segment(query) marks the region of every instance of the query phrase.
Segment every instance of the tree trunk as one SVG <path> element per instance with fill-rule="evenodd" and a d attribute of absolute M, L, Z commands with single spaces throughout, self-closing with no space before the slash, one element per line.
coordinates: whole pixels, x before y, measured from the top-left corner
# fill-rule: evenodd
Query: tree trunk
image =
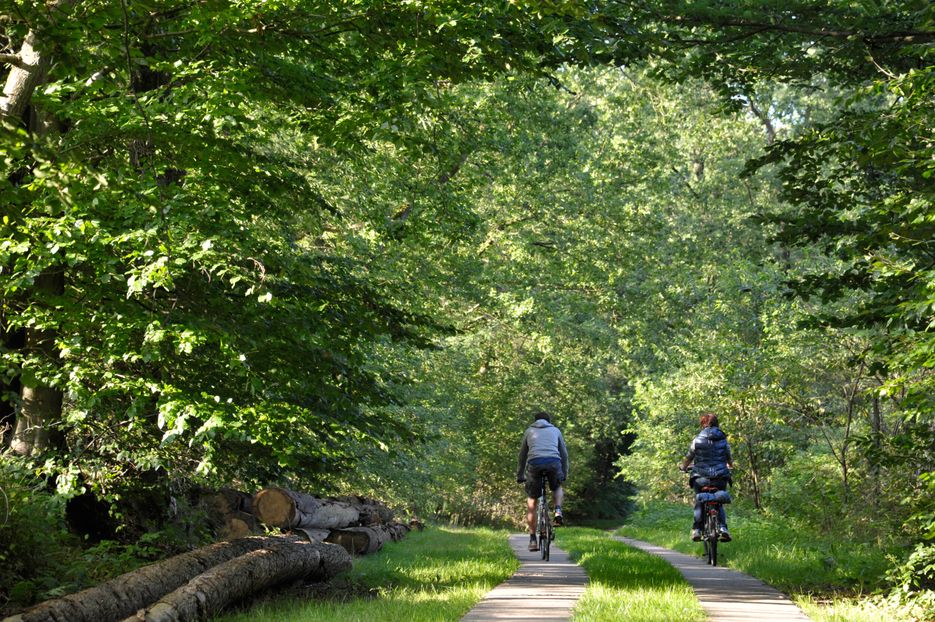
<path fill-rule="evenodd" d="M 304 542 L 291 538 L 283 540 L 268 548 L 251 552 L 216 566 L 203 573 L 184 586 L 166 595 L 153 605 L 128 618 L 124 622 L 183 622 L 208 619 L 218 614 L 224 607 L 247 596 L 275 585 L 312 576 L 320 580 L 351 568 L 351 558 L 342 548 L 329 544 Z M 341 552 L 336 556 L 334 548 Z M 330 549 L 323 555 L 324 549 Z"/>
<path fill-rule="evenodd" d="M 7 618 L 2 622 L 100 622 L 106 620 L 121 620 L 185 584 L 210 568 L 248 553 L 269 547 L 284 539 L 280 537 L 253 537 L 214 544 L 149 565 L 117 577 L 98 586 L 43 603 L 19 615 Z M 298 537 L 290 537 L 291 542 L 298 541 Z"/>
<path fill-rule="evenodd" d="M 345 502 L 320 499 L 306 494 L 279 488 L 268 488 L 260 491 L 253 497 L 253 513 L 264 525 L 285 529 L 332 529 L 346 527 L 358 522 L 361 511 Z"/>
<path fill-rule="evenodd" d="M 753 449 L 753 442 L 748 438 L 746 442 L 748 452 L 749 466 L 750 470 L 754 496 L 754 505 L 757 510 L 761 509 L 761 505 L 758 467 L 755 453 Z"/>
<path fill-rule="evenodd" d="M 44 80 L 46 72 L 50 64 L 49 54 L 40 52 L 36 47 L 37 41 L 35 33 L 30 30 L 26 35 L 18 54 L 19 62 L 11 68 L 0 99 L 0 120 L 14 120 L 22 118 L 29 103 L 36 87 Z"/>
<path fill-rule="evenodd" d="M 59 443 L 62 434 L 53 430 L 61 418 L 63 396 L 61 390 L 36 380 L 30 381 L 23 380 L 21 392 L 21 404 L 10 446 L 14 453 L 25 456 L 39 454 Z M 58 360 L 58 352 L 55 344 L 56 332 L 27 327 L 25 349 L 55 364 Z M 35 294 L 38 300 L 42 301 L 61 296 L 64 292 L 64 273 L 60 270 L 48 270 L 37 277 L 35 284 Z"/>
<path fill-rule="evenodd" d="M 872 418 L 871 422 L 872 436 L 872 441 L 874 450 L 870 468 L 874 488 L 873 503 L 875 508 L 879 508 L 882 491 L 880 465 L 880 456 L 882 433 L 882 418 L 879 395 L 874 391 L 872 406 Z"/>
<path fill-rule="evenodd" d="M 22 386 L 21 399 L 21 409 L 16 422 L 10 446 L 14 453 L 28 455 L 41 453 L 53 443 L 52 425 L 60 419 L 62 404 L 62 394 L 60 390 L 40 383 Z M 0 100 L 0 121 L 21 121 L 37 86 L 44 81 L 51 62 L 50 52 L 40 50 L 35 32 L 30 30 L 25 37 L 7 78 Z M 52 269 L 45 272 L 37 278 L 35 295 L 41 300 L 46 297 L 61 295 L 64 288 L 64 277 L 61 271 Z M 55 334 L 27 328 L 26 349 L 34 349 L 51 358 L 56 358 L 54 344 Z M 48 115 L 35 114 L 37 121 L 35 130 L 41 135 L 49 134 L 56 127 Z M 71 3 L 75 0 L 60 0 L 47 4 L 50 11 Z"/>

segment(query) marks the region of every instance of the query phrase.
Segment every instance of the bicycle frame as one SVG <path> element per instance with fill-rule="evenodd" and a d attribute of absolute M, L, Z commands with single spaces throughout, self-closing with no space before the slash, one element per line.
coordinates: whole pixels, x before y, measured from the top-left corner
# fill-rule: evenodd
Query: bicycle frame
<path fill-rule="evenodd" d="M 536 530 L 541 557 L 545 561 L 549 561 L 550 553 L 550 544 L 553 537 L 553 527 L 550 519 L 546 485 L 546 479 L 543 475 L 540 495 L 537 501 L 537 523 Z"/>
<path fill-rule="evenodd" d="M 710 565 L 717 566 L 717 550 L 719 538 L 719 511 L 721 503 L 716 501 L 704 501 L 703 514 L 704 521 L 702 535 L 706 561 Z M 715 487 L 703 487 L 702 492 L 713 492 L 718 489 Z"/>

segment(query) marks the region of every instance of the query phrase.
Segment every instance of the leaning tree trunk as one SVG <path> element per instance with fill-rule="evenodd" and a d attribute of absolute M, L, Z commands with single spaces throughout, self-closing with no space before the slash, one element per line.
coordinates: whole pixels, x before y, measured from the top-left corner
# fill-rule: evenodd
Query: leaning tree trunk
<path fill-rule="evenodd" d="M 321 499 L 302 493 L 280 488 L 265 488 L 254 495 L 252 507 L 253 513 L 263 524 L 283 529 L 332 529 L 345 527 L 357 523 L 360 517 L 359 509 L 344 501 L 332 501 Z"/>
<path fill-rule="evenodd" d="M 128 618 L 124 622 L 186 622 L 211 618 L 228 605 L 254 593 L 276 585 L 313 576 L 319 580 L 331 577 L 351 567 L 351 556 L 337 545 L 284 539 L 270 548 L 254 551 L 211 568 L 182 587 L 166 595 L 156 603 Z"/>
<path fill-rule="evenodd" d="M 98 586 L 42 603 L 19 615 L 7 618 L 2 622 L 98 622 L 106 620 L 121 620 L 156 601 L 163 596 L 179 588 L 208 569 L 248 553 L 273 546 L 284 538 L 280 537 L 251 537 L 214 544 L 149 565 L 117 577 Z M 299 541 L 299 537 L 292 537 L 291 541 Z"/>
<path fill-rule="evenodd" d="M 15 120 L 21 118 L 30 102 L 35 88 L 44 80 L 46 72 L 50 64 L 50 56 L 37 49 L 37 38 L 35 33 L 30 30 L 25 37 L 20 50 L 16 55 L 4 59 L 12 65 L 0 99 L 0 120 Z"/>

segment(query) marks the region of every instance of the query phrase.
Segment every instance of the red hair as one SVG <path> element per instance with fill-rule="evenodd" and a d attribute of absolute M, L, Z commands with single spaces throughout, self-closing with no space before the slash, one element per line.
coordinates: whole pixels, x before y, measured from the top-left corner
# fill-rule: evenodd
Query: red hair
<path fill-rule="evenodd" d="M 719 427 L 718 419 L 716 415 L 712 413 L 705 413 L 700 416 L 700 424 L 702 428 L 711 427 Z"/>

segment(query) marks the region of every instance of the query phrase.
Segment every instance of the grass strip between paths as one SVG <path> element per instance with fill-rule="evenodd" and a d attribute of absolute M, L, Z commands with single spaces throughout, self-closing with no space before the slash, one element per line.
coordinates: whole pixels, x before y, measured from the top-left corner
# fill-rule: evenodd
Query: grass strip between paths
<path fill-rule="evenodd" d="M 520 566 L 508 543 L 508 533 L 503 530 L 428 528 L 422 532 L 412 532 L 401 542 L 387 544 L 379 553 L 355 559 L 354 568 L 333 581 L 333 587 L 324 598 L 302 601 L 287 597 L 261 604 L 247 611 L 218 618 L 218 622 L 242 622 L 260 620 L 275 620 L 279 622 L 354 622 L 386 620 L 402 620 L 406 622 L 432 622 L 457 621 L 491 589 L 511 576 Z"/>
<path fill-rule="evenodd" d="M 611 539 L 608 533 L 594 529 L 578 528 L 561 528 L 555 542 L 584 568 L 589 577 L 589 584 L 573 613 L 572 622 L 607 622 L 623 620 L 630 622 L 659 622 L 676 620 L 689 622 L 705 620 L 705 616 L 690 586 L 676 569 L 661 559 Z"/>

